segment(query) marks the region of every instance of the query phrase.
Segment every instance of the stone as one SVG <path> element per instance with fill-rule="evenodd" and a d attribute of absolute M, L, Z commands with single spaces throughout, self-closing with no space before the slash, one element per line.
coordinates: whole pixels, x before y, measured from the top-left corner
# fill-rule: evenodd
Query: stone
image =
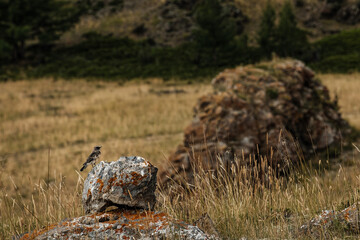
<path fill-rule="evenodd" d="M 215 237 L 220 238 L 220 235 L 215 227 L 215 226 L 212 220 L 208 214 L 206 213 L 199 218 L 199 219 L 194 222 L 195 227 L 196 226 L 207 234 Z"/>
<path fill-rule="evenodd" d="M 153 209 L 156 201 L 155 195 L 157 168 L 143 158 L 141 157 L 121 157 L 119 160 L 108 163 L 102 161 L 93 168 L 88 175 L 84 183 L 84 187 L 82 197 L 83 205 L 86 213 L 104 212 L 108 207 L 112 206 L 136 208 L 149 209 Z"/>
<path fill-rule="evenodd" d="M 176 46 L 188 41 L 194 28 L 194 20 L 189 15 L 189 11 L 180 8 L 173 3 L 168 2 L 165 4 L 163 4 L 154 10 L 154 14 L 153 19 L 149 19 L 148 24 L 153 24 L 150 26 L 148 26 L 149 31 L 147 33 L 147 37 L 155 40 L 156 44 L 160 45 L 169 46 Z"/>
<path fill-rule="evenodd" d="M 359 212 L 359 203 L 356 203 L 340 211 L 328 210 L 323 210 L 322 213 L 312 219 L 306 224 L 302 225 L 299 230 L 299 236 L 308 236 L 312 238 L 316 238 L 321 237 L 319 238 L 327 237 L 332 238 L 329 234 L 329 229 L 334 226 L 339 229 L 341 227 L 345 231 L 349 231 L 355 233 L 353 234 L 358 234 L 360 229 Z"/>
<path fill-rule="evenodd" d="M 186 11 L 191 11 L 196 4 L 197 4 L 198 0 L 166 0 L 165 4 L 170 4 L 168 3 L 176 5 L 178 8 L 188 10 Z"/>
<path fill-rule="evenodd" d="M 254 158 L 259 163 L 261 159 L 266 160 L 266 169 L 272 168 L 279 175 L 287 174 L 290 168 L 299 164 L 303 157 L 307 158 L 316 152 L 320 153 L 325 150 L 335 148 L 340 149 L 340 145 L 351 132 L 348 124 L 341 116 L 337 102 L 330 99 L 328 90 L 315 76 L 314 72 L 298 60 L 277 60 L 252 66 L 241 66 L 234 69 L 227 69 L 216 76 L 212 81 L 214 92 L 200 98 L 194 109 L 194 118 L 192 122 L 184 131 L 184 142 L 169 156 L 169 168 L 160 174 L 160 181 L 163 186 L 173 182 L 193 182 L 194 165 L 200 165 L 204 170 L 217 171 L 219 163 L 218 159 L 223 157 L 228 148 L 232 152 L 235 165 L 240 167 L 245 166 L 255 169 Z"/>
<path fill-rule="evenodd" d="M 321 11 L 321 16 L 324 18 L 333 18 L 337 13 L 341 7 L 341 4 L 340 4 L 336 2 L 325 2 L 323 8 Z"/>
<path fill-rule="evenodd" d="M 58 224 L 51 225 L 41 230 L 31 232 L 33 233 L 25 234 L 19 239 L 75 239 L 191 239 L 195 240 L 218 239 L 217 237 L 206 234 L 196 226 L 190 225 L 182 221 L 172 219 L 164 213 L 144 210 L 124 209 L 122 210 L 114 210 L 109 212 L 93 214 L 71 219 Z M 92 224 L 84 224 L 85 221 Z"/>
<path fill-rule="evenodd" d="M 336 18 L 337 21 L 343 23 L 350 25 L 354 25 L 360 22 L 360 5 L 358 4 L 351 4 L 341 8 L 337 13 Z"/>
<path fill-rule="evenodd" d="M 122 157 L 118 160 L 110 163 L 101 162 L 92 169 L 84 183 L 83 200 L 84 208 L 88 215 L 78 217 L 71 219 L 66 219 L 57 224 L 53 224 L 38 230 L 23 235 L 18 238 L 24 240 L 31 239 L 124 239 L 192 239 L 196 240 L 215 239 L 219 239 L 218 236 L 206 234 L 196 226 L 188 224 L 183 221 L 174 219 L 170 217 L 165 213 L 153 210 L 156 201 L 155 194 L 157 168 L 141 157 Z M 118 206 L 118 208 L 110 211 L 105 211 L 108 206 Z"/>

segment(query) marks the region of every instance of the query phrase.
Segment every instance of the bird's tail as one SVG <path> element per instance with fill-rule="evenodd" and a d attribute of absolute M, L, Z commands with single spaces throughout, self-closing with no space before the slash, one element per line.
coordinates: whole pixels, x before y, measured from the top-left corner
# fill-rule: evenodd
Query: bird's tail
<path fill-rule="evenodd" d="M 79 170 L 82 171 L 87 167 L 87 164 L 84 164 L 82 168 Z"/>

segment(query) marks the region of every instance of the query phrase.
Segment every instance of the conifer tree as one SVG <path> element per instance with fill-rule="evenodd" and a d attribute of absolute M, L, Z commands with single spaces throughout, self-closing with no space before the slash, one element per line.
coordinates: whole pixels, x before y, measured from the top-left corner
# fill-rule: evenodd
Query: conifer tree
<path fill-rule="evenodd" d="M 276 17 L 276 13 L 274 8 L 270 2 L 271 1 L 268 1 L 266 7 L 263 12 L 262 14 L 260 28 L 258 32 L 258 36 L 257 41 L 261 48 L 262 52 L 266 57 L 270 57 L 272 52 L 276 50 L 274 49 L 275 45 L 276 29 L 275 23 Z"/>
<path fill-rule="evenodd" d="M 307 42 L 306 32 L 298 28 L 295 16 L 291 4 L 288 0 L 284 5 L 280 13 L 280 17 L 279 22 L 276 33 L 277 54 L 284 57 L 285 56 L 296 57 L 300 56 L 303 52 L 308 46 L 308 40 Z"/>
<path fill-rule="evenodd" d="M 99 4 L 100 0 L 0 0 L 0 50 L 11 48 L 12 59 L 17 60 L 22 59 L 25 55 L 26 44 L 31 41 L 40 44 L 46 44 L 51 43 L 58 39 L 62 33 L 66 31 L 74 25 L 79 20 L 82 15 L 100 10 L 101 5 Z M 0 55 L 4 53 L 3 51 Z"/>
<path fill-rule="evenodd" d="M 194 15 L 197 26 L 197 29 L 193 32 L 193 36 L 197 46 L 197 48 L 200 52 L 202 56 L 202 62 L 206 64 L 217 64 L 219 55 L 222 50 L 228 49 L 234 38 L 236 34 L 236 26 L 234 21 L 230 17 L 226 15 L 221 4 L 218 0 L 203 0 L 197 4 Z"/>

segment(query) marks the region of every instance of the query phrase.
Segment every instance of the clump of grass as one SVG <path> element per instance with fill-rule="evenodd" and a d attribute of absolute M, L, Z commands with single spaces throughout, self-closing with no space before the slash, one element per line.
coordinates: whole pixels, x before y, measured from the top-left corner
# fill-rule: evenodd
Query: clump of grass
<path fill-rule="evenodd" d="M 299 235 L 299 227 L 325 209 L 338 210 L 358 201 L 359 197 L 358 190 L 360 186 L 359 171 L 353 171 L 345 170 L 341 167 L 335 172 L 324 170 L 324 163 L 319 161 L 317 170 L 310 165 L 300 164 L 300 170 L 295 171 L 287 177 L 276 177 L 276 172 L 265 168 L 269 165 L 265 157 L 251 167 L 240 165 L 246 160 L 242 157 L 236 159 L 229 173 L 219 160 L 219 168 L 215 171 L 208 171 L 195 166 L 194 177 L 194 183 L 183 186 L 178 186 L 169 190 L 160 189 L 160 196 L 161 208 L 172 216 L 191 222 L 199 218 L 202 214 L 206 213 L 211 217 L 222 237 L 226 239 L 239 239 L 243 237 L 254 239 L 264 238 L 277 239 L 288 239 L 310 237 Z M 339 237 L 351 236 L 347 229 L 341 228 L 329 229 L 331 235 Z M 266 182 L 263 177 L 257 173 L 266 172 Z"/>
<path fill-rule="evenodd" d="M 81 193 L 83 185 L 83 180 L 79 174 L 78 181 L 74 189 L 70 190 L 66 187 L 61 177 L 50 184 L 43 181 L 36 184 L 30 182 L 29 185 L 33 187 L 33 192 L 31 196 L 31 201 L 26 200 L 19 192 L 15 197 L 12 197 L 4 191 L 0 192 L 0 237 L 3 239 L 10 239 L 13 237 L 20 236 L 27 232 L 31 232 L 61 221 L 66 218 L 82 215 L 83 212 L 81 204 Z M 19 189 L 14 182 L 14 189 Z"/>

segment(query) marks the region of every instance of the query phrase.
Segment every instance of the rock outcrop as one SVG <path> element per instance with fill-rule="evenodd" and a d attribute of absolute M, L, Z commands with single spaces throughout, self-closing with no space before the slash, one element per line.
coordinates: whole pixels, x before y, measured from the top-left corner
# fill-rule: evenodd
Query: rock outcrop
<path fill-rule="evenodd" d="M 338 12 L 336 16 L 336 20 L 339 22 L 351 25 L 354 25 L 360 22 L 360 5 L 359 3 L 357 4 L 352 4 L 342 7 Z"/>
<path fill-rule="evenodd" d="M 25 234 L 21 239 L 108 239 L 106 240 L 114 239 L 191 239 L 195 240 L 216 239 L 207 235 L 197 227 L 188 224 L 182 221 L 174 220 L 163 213 L 143 210 L 125 210 L 115 210 L 110 212 L 93 214 L 63 221 L 60 224 L 52 225 L 40 231 L 35 231 L 29 234 Z"/>
<path fill-rule="evenodd" d="M 248 66 L 225 70 L 213 79 L 214 93 L 204 96 L 199 99 L 194 111 L 194 121 L 184 130 L 184 141 L 169 158 L 170 166 L 167 171 L 162 173 L 160 177 L 162 183 L 168 184 L 170 179 L 180 182 L 186 180 L 191 182 L 193 177 L 193 170 L 192 165 L 199 162 L 204 169 L 217 170 L 218 156 L 222 159 L 224 165 L 234 164 L 234 159 L 238 161 L 238 165 L 250 165 L 248 156 L 251 155 L 257 158 L 261 155 L 267 159 L 268 166 L 276 170 L 279 174 L 284 173 L 292 166 L 298 163 L 303 154 L 307 156 L 339 144 L 342 138 L 350 132 L 347 122 L 343 120 L 338 110 L 337 102 L 330 99 L 328 90 L 315 76 L 313 72 L 300 61 L 292 60 L 277 60 L 253 66 Z M 232 153 L 227 157 L 225 153 Z"/>
<path fill-rule="evenodd" d="M 90 214 L 76 218 L 63 220 L 62 222 L 48 226 L 41 230 L 25 234 L 19 239 L 120 239 L 197 239 L 201 240 L 210 239 L 219 239 L 214 235 L 207 235 L 196 226 L 190 225 L 180 220 L 173 219 L 164 213 L 153 210 L 156 200 L 155 195 L 157 168 L 141 157 L 122 157 L 118 160 L 110 163 L 101 162 L 92 169 L 84 183 L 83 198 L 83 203 L 85 211 Z M 118 208 L 106 212 L 106 208 L 114 206 Z"/>
<path fill-rule="evenodd" d="M 117 161 L 108 163 L 104 162 L 101 162 L 92 169 L 84 183 L 84 187 L 82 197 L 84 208 L 86 213 L 104 212 L 108 206 L 124 206 L 148 209 L 153 209 L 156 201 L 155 193 L 157 169 L 142 157 L 122 157 Z"/>
<path fill-rule="evenodd" d="M 316 238 L 329 239 L 333 238 L 329 233 L 331 228 L 335 227 L 338 229 L 342 228 L 343 230 L 358 234 L 360 229 L 360 223 L 359 219 L 360 214 L 359 209 L 359 205 L 360 203 L 356 203 L 340 211 L 328 210 L 323 210 L 321 214 L 315 217 L 306 224 L 302 225 L 299 230 L 299 236 L 304 237 L 306 236 L 312 239 Z"/>
<path fill-rule="evenodd" d="M 201 1 L 197 0 L 167 0 L 158 6 L 152 9 L 144 17 L 143 21 L 133 29 L 132 33 L 139 37 L 152 39 L 157 45 L 164 46 L 178 46 L 189 41 L 193 38 L 192 33 L 197 27 L 194 15 L 196 4 Z M 245 24 L 248 22 L 248 18 L 241 9 L 241 8 L 234 3 L 226 1 L 222 3 L 222 5 L 227 16 L 232 18 L 236 25 L 236 32 L 239 36 L 242 34 L 245 28 Z"/>

